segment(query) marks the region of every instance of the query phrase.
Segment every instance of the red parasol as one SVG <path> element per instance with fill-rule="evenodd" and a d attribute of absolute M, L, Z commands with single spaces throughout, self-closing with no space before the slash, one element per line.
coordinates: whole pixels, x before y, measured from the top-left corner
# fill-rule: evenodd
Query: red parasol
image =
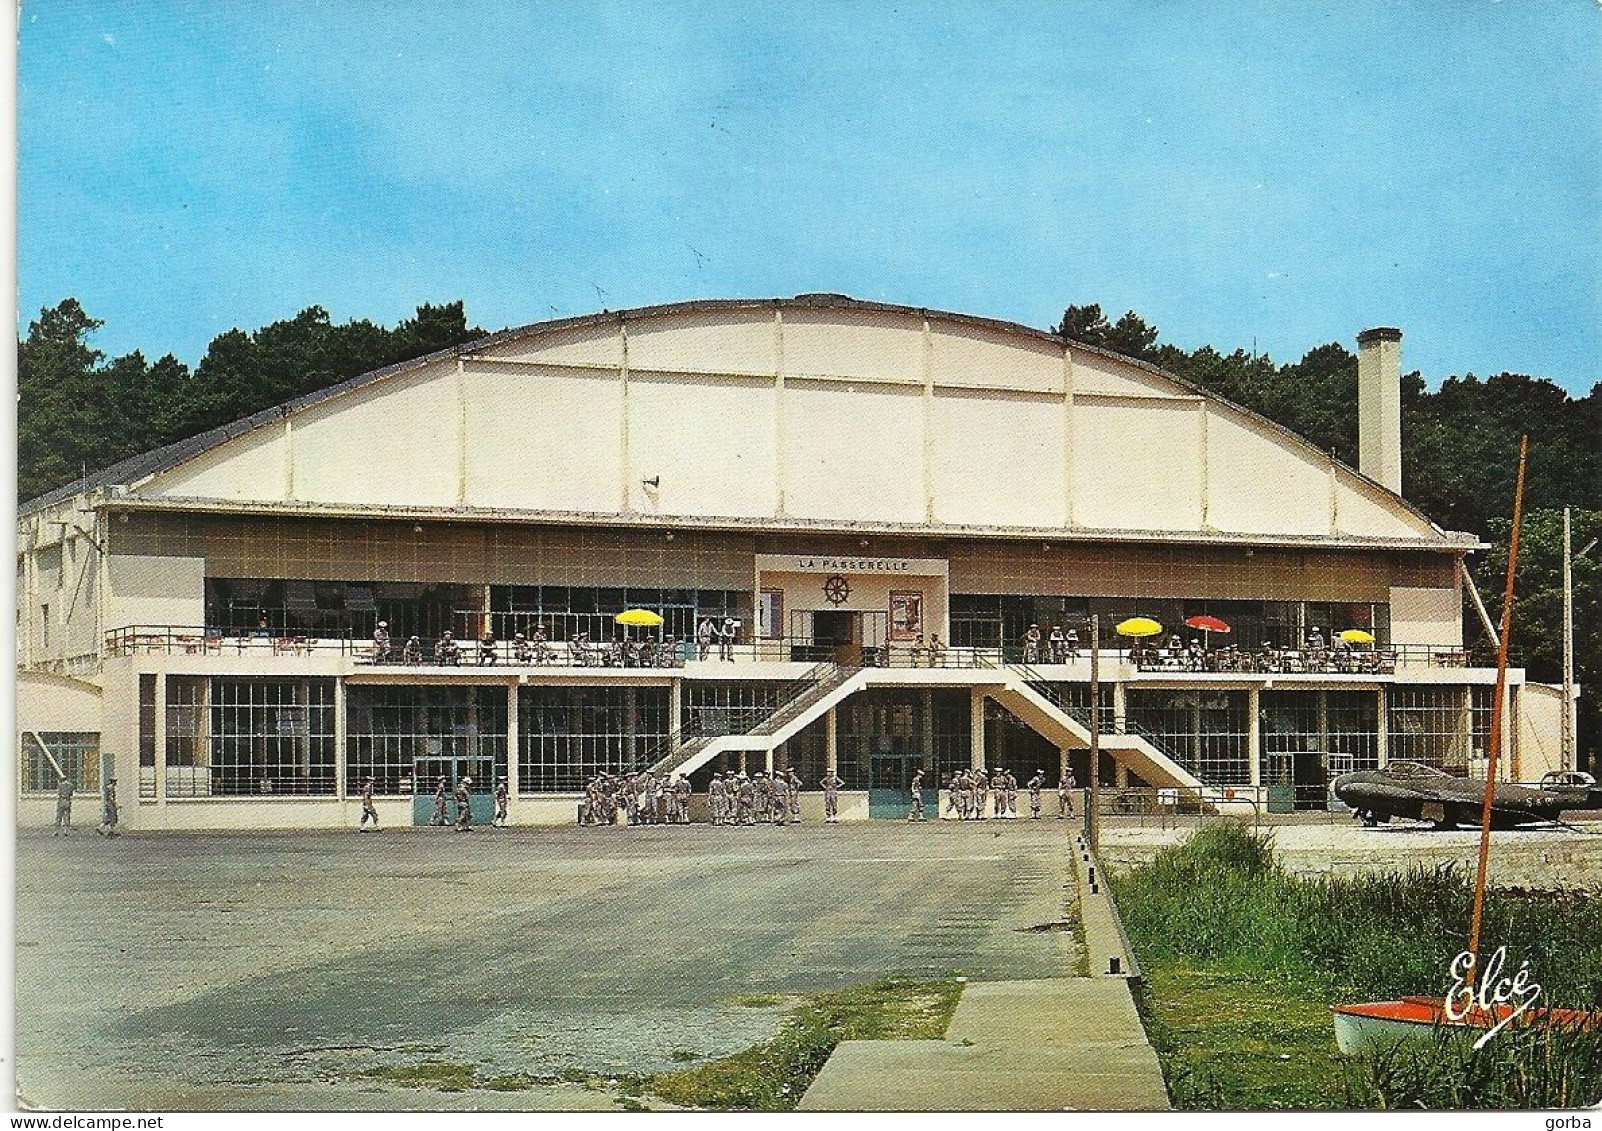
<path fill-rule="evenodd" d="M 1216 617 L 1203 615 L 1188 618 L 1184 623 L 1189 627 L 1209 632 L 1230 633 L 1231 629 L 1229 625 Z"/>

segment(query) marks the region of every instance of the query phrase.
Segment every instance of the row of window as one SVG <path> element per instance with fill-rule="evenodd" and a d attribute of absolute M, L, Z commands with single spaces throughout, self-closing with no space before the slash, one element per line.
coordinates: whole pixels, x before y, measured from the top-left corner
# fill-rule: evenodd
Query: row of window
<path fill-rule="evenodd" d="M 531 637 L 538 627 L 552 640 L 568 640 L 581 631 L 594 641 L 615 639 L 621 631 L 614 618 L 626 609 L 645 608 L 665 618 L 662 633 L 690 639 L 700 618 L 750 620 L 751 600 L 749 593 L 725 590 L 563 586 L 491 586 L 486 604 L 485 586 L 391 582 L 304 581 L 277 579 L 208 578 L 206 584 L 206 627 L 220 634 L 247 634 L 264 631 L 272 635 L 370 638 L 380 620 L 386 624 L 392 640 L 403 641 L 413 635 L 432 641 L 448 631 L 461 639 L 477 639 L 487 625 L 503 640 L 520 631 Z"/>
<path fill-rule="evenodd" d="M 1102 647 L 1125 647 L 1130 642 L 1116 633 L 1118 623 L 1137 616 L 1153 619 L 1163 626 L 1165 635 L 1177 633 L 1186 641 L 1203 633 L 1185 626 L 1186 619 L 1206 615 L 1223 621 L 1231 628 L 1228 636 L 1214 635 L 1207 642 L 1215 646 L 1231 643 L 1245 649 L 1255 649 L 1265 641 L 1277 648 L 1300 645 L 1315 627 L 1328 639 L 1347 629 L 1362 629 L 1375 635 L 1381 646 L 1389 642 L 1389 608 L 1386 604 L 1317 602 L 992 595 L 952 593 L 950 600 L 951 643 L 959 647 L 999 648 L 1021 654 L 1023 636 L 1031 625 L 1038 625 L 1044 635 L 1054 627 L 1074 628 L 1084 646 L 1089 644 L 1088 628 L 1092 615 L 1098 616 Z"/>
<path fill-rule="evenodd" d="M 333 679 L 166 677 L 164 764 L 168 797 L 332 795 L 336 792 Z M 370 775 L 379 794 L 409 794 L 446 778 L 506 776 L 508 752 L 508 700 L 502 686 L 353 685 L 346 695 L 346 791 L 357 792 Z M 667 753 L 671 706 L 667 687 L 521 687 L 518 692 L 520 789 L 529 792 L 571 792 L 599 773 L 626 773 L 651 764 Z M 967 690 L 884 689 L 855 695 L 837 709 L 838 770 L 851 788 L 870 788 L 904 772 L 906 759 L 916 759 L 944 779 L 971 760 L 970 702 Z M 1369 691 L 1262 691 L 1259 721 L 1264 783 L 1323 789 L 1335 774 L 1378 764 L 1378 698 Z M 1126 720 L 1208 784 L 1237 784 L 1250 780 L 1248 697 L 1244 691 L 1130 689 Z M 1462 771 L 1484 754 L 1493 691 L 1486 687 L 1412 687 L 1391 689 L 1387 722 L 1390 757 Z M 770 682 L 687 683 L 679 723 L 687 736 L 743 732 L 794 694 L 794 685 Z M 1055 775 L 1055 747 L 1014 734 L 1026 729 L 993 704 L 987 728 L 1000 728 L 986 746 L 987 762 L 1010 765 L 1009 745 L 1016 755 L 1015 774 L 1034 761 Z M 81 788 L 98 787 L 98 735 L 39 736 Z M 140 676 L 141 794 L 154 796 L 156 675 Z M 808 780 L 823 774 L 821 719 L 779 751 L 780 763 L 795 763 Z M 23 736 L 22 777 L 25 791 L 54 789 L 58 773 L 38 744 Z M 1071 715 L 1088 717 L 1088 685 L 1061 684 L 1053 692 Z M 1104 730 L 1114 728 L 1111 688 L 1106 686 L 1100 706 Z"/>

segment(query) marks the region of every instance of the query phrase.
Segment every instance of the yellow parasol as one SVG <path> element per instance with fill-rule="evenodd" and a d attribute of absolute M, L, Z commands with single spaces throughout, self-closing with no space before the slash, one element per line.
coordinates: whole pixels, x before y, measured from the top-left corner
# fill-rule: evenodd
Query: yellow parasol
<path fill-rule="evenodd" d="M 616 622 L 624 625 L 646 627 L 660 627 L 664 622 L 662 617 L 656 613 L 646 609 L 636 608 L 624 611 L 615 617 Z"/>
<path fill-rule="evenodd" d="M 1342 640 L 1354 644 L 1371 645 L 1375 643 L 1375 637 L 1368 632 L 1360 629 L 1343 630 L 1339 635 Z"/>
<path fill-rule="evenodd" d="M 1154 620 L 1144 617 L 1134 617 L 1119 623 L 1116 627 L 1117 633 L 1124 636 L 1139 638 L 1160 635 L 1163 630 L 1161 625 Z"/>

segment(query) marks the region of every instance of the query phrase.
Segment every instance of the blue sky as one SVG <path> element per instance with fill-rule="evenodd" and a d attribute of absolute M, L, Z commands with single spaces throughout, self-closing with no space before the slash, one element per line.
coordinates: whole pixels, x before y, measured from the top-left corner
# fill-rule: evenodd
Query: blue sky
<path fill-rule="evenodd" d="M 1404 364 L 1435 382 L 1452 373 L 1530 372 L 1583 392 L 1602 374 L 1602 9 L 1594 0 L 1412 3 L 694 3 L 88 3 L 35 0 L 20 12 L 18 220 L 19 320 L 71 294 L 106 323 L 95 344 L 113 354 L 136 348 L 197 361 L 211 338 L 234 325 L 250 329 L 319 302 L 339 318 L 401 319 L 422 302 L 465 298 L 470 318 L 487 329 L 596 310 L 691 298 L 833 292 L 1052 325 L 1069 302 L 1136 309 L 1180 345 L 1256 346 L 1283 361 L 1377 323 L 1404 328 Z"/>

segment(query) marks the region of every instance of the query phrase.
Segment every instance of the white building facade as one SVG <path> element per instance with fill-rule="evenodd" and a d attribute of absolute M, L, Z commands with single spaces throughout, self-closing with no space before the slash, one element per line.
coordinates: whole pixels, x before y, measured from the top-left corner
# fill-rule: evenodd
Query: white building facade
<path fill-rule="evenodd" d="M 994 320 L 817 295 L 791 299 L 694 302 L 536 324 L 370 374 L 100 473 L 23 506 L 18 540 L 20 820 L 44 822 L 61 772 L 90 790 L 115 771 L 130 827 L 318 826 L 354 820 L 362 779 L 372 775 L 387 819 L 409 822 L 440 775 L 508 779 L 514 823 L 573 821 L 578 791 L 599 772 L 686 772 L 699 784 L 715 770 L 795 765 L 812 790 L 827 768 L 847 780 L 846 815 L 889 812 L 915 766 L 939 781 L 967 766 L 1087 775 L 1090 622 L 1102 626 L 1101 774 L 1116 798 L 1176 787 L 1202 802 L 1321 805 L 1335 773 L 1406 756 L 1470 774 L 1483 758 L 1495 672 L 1467 663 L 1462 562 L 1478 541 L 1440 529 L 1400 497 L 1399 332 L 1375 329 L 1359 337 L 1363 475 L 1272 423 L 1142 363 Z M 1529 779 L 1556 765 L 1557 700 L 1512 672 L 1510 777 Z M 1201 662 L 1166 648 L 1199 615 L 1229 624 Z M 1155 655 L 1113 630 L 1135 615 L 1164 625 Z M 733 645 L 702 660 L 697 632 L 731 621 Z M 625 629 L 615 617 L 630 607 L 657 613 L 661 628 Z M 465 643 L 460 663 L 436 662 L 445 632 Z M 1050 649 L 1053 629 L 1079 635 L 1078 656 Z M 1374 646 L 1335 647 L 1340 632 L 1370 634 Z M 372 654 L 380 620 L 394 652 Z M 402 662 L 415 635 L 421 662 Z"/>

